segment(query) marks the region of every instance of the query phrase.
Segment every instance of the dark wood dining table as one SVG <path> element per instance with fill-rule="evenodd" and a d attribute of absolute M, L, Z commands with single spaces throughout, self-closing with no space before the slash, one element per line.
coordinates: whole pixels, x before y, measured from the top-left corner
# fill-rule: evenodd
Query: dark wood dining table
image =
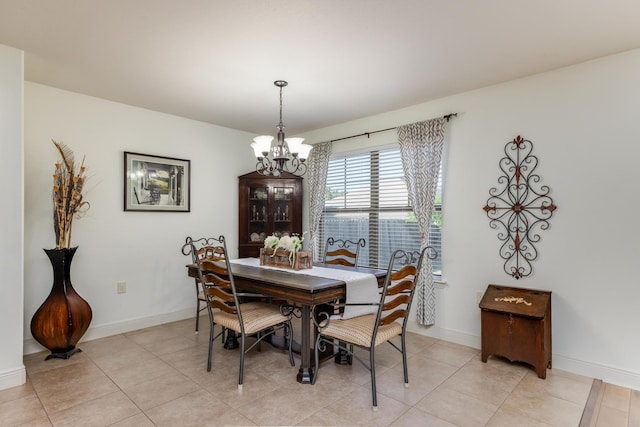
<path fill-rule="evenodd" d="M 346 297 L 346 285 L 344 281 L 324 278 L 312 275 L 310 269 L 308 274 L 293 273 L 285 270 L 265 268 L 232 263 L 232 270 L 237 289 L 254 292 L 270 297 L 286 300 L 294 303 L 300 308 L 301 318 L 301 340 L 300 345 L 301 365 L 297 375 L 297 381 L 304 384 L 311 384 L 313 377 L 311 350 L 311 315 L 312 307 L 342 299 Z M 363 267 L 348 267 L 318 263 L 313 266 L 329 268 L 335 268 L 372 274 L 377 278 L 380 287 L 383 283 L 386 275 L 386 270 Z M 187 267 L 189 277 L 197 277 L 198 273 L 196 265 L 190 263 Z"/>

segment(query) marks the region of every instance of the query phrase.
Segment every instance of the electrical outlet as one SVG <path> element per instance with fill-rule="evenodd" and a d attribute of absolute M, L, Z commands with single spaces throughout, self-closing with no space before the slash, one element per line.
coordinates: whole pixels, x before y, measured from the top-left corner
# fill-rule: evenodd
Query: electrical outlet
<path fill-rule="evenodd" d="M 119 294 L 126 293 L 126 282 L 122 281 L 118 282 L 117 283 L 117 293 Z"/>
<path fill-rule="evenodd" d="M 477 291 L 476 298 L 476 302 L 478 305 L 481 301 L 483 297 L 484 293 L 484 291 Z"/>

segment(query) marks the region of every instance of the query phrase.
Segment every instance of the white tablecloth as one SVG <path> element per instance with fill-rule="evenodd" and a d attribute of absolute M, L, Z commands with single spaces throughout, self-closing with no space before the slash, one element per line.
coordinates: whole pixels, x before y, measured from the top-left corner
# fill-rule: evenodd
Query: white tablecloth
<path fill-rule="evenodd" d="M 376 303 L 380 302 L 380 297 L 377 278 L 373 274 L 350 271 L 344 269 L 317 267 L 315 266 L 310 269 L 297 270 L 280 268 L 268 266 L 261 266 L 259 258 L 242 258 L 238 259 L 230 260 L 230 263 L 284 271 L 296 274 L 309 275 L 330 279 L 344 281 L 346 284 L 346 304 L 367 303 Z M 339 318 L 345 319 L 373 313 L 377 313 L 378 306 L 346 306 L 343 314 Z"/>

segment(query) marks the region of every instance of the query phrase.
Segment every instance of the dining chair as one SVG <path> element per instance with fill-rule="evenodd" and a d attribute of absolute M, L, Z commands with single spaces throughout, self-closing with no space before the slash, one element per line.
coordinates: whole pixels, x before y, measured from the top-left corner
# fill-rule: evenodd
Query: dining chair
<path fill-rule="evenodd" d="M 325 244 L 325 250 L 323 259 L 323 263 L 327 264 L 340 265 L 355 267 L 358 265 L 358 259 L 360 248 L 364 248 L 366 244 L 365 238 L 361 238 L 356 241 L 351 240 L 335 239 L 333 237 L 329 237 Z"/>
<path fill-rule="evenodd" d="M 214 244 L 216 238 L 207 238 L 205 237 L 194 240 L 192 237 L 188 236 L 182 248 L 182 253 L 186 256 L 191 255 L 193 264 L 197 264 L 200 259 L 208 258 L 216 260 L 220 260 L 223 254 L 219 252 Z M 206 304 L 200 304 L 206 302 L 204 294 L 201 288 L 199 278 L 194 278 L 197 302 L 196 309 L 196 318 L 195 333 L 198 334 L 199 330 L 199 324 L 200 312 L 206 309 Z"/>
<path fill-rule="evenodd" d="M 261 295 L 239 292 L 236 287 L 232 270 L 227 254 L 227 250 L 224 236 L 212 239 L 218 243 L 214 247 L 214 251 L 222 255 L 221 259 L 217 260 L 206 257 L 198 260 L 198 274 L 205 299 L 210 321 L 210 332 L 207 365 L 207 372 L 211 371 L 213 349 L 213 345 L 216 339 L 224 334 L 225 328 L 234 331 L 240 336 L 240 362 L 238 388 L 242 389 L 243 383 L 244 361 L 246 353 L 261 343 L 266 338 L 273 335 L 276 331 L 283 330 L 288 346 L 289 362 L 295 367 L 291 345 L 292 328 L 290 315 L 285 315 L 278 306 L 265 302 L 254 301 L 250 302 L 241 302 L 243 298 L 261 297 Z M 220 325 L 223 329 L 215 335 L 215 325 Z M 250 346 L 247 341 L 248 337 L 255 340 Z"/>
<path fill-rule="evenodd" d="M 319 369 L 319 352 L 325 351 L 327 344 L 333 345 L 344 351 L 357 360 L 370 371 L 372 388 L 373 410 L 377 410 L 377 399 L 375 365 L 375 348 L 386 341 L 402 354 L 405 387 L 408 387 L 408 376 L 406 346 L 406 329 L 408 316 L 415 291 L 415 287 L 423 259 L 428 250 L 430 259 L 435 258 L 435 250 L 429 246 L 420 251 L 412 251 L 396 250 L 391 256 L 379 302 L 368 304 L 338 304 L 339 306 L 354 305 L 373 305 L 378 307 L 376 313 L 364 315 L 347 319 L 331 319 L 331 312 L 317 313 L 322 320 L 316 323 L 317 327 L 317 336 L 314 348 L 315 370 L 312 383 L 317 381 Z M 369 354 L 369 365 L 353 352 L 353 346 L 367 350 Z M 400 345 L 389 340 L 398 336 L 400 337 Z"/>
<path fill-rule="evenodd" d="M 325 244 L 325 251 L 323 261 L 324 264 L 341 265 L 351 267 L 357 267 L 360 248 L 364 248 L 366 244 L 365 238 L 361 238 L 356 241 L 344 239 L 336 239 L 329 237 Z M 346 363 L 351 364 L 351 357 L 343 352 L 336 352 L 335 359 L 337 363 Z M 345 308 L 339 307 L 334 314 L 338 313 Z M 324 305 L 321 309 L 327 309 L 329 305 Z M 350 348 L 353 349 L 352 345 Z"/>

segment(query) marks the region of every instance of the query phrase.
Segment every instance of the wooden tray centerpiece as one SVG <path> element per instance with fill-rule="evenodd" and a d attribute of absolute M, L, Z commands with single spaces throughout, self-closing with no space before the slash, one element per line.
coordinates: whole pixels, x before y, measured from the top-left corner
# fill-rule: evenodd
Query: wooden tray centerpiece
<path fill-rule="evenodd" d="M 313 260 L 312 251 L 300 249 L 302 245 L 303 238 L 297 235 L 280 237 L 273 235 L 265 238 L 265 247 L 260 249 L 260 265 L 296 270 L 309 269 L 313 267 Z M 284 248 L 295 248 L 292 250 Z"/>
<path fill-rule="evenodd" d="M 307 250 L 301 250 L 295 253 L 295 257 L 291 257 L 291 251 L 283 249 L 276 249 L 260 248 L 260 265 L 291 269 L 294 270 L 310 269 L 313 265 L 313 261 L 312 252 Z M 293 259 L 293 264 L 292 266 L 291 259 Z"/>

